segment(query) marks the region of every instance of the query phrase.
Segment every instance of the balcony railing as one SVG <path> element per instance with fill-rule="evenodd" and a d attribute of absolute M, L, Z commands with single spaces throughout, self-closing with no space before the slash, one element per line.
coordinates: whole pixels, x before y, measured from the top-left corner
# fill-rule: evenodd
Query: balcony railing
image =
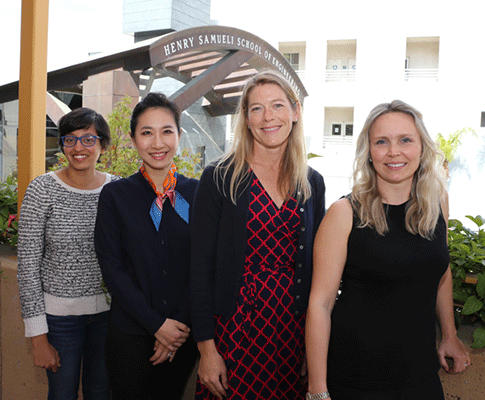
<path fill-rule="evenodd" d="M 296 74 L 297 74 L 301 81 L 302 79 L 302 82 L 305 78 L 305 70 L 299 69 L 295 69 Z"/>
<path fill-rule="evenodd" d="M 355 82 L 356 75 L 356 71 L 354 70 L 350 70 L 340 69 L 338 70 L 326 70 L 325 72 L 326 82 Z"/>
<path fill-rule="evenodd" d="M 405 81 L 417 80 L 421 80 L 438 81 L 439 73 L 439 68 L 422 68 L 420 69 L 405 69 L 404 76 Z"/>
<path fill-rule="evenodd" d="M 326 146 L 331 145 L 338 145 L 351 146 L 353 143 L 353 136 L 352 136 L 331 135 L 333 136 L 324 136 L 323 139 L 323 148 L 326 148 Z"/>

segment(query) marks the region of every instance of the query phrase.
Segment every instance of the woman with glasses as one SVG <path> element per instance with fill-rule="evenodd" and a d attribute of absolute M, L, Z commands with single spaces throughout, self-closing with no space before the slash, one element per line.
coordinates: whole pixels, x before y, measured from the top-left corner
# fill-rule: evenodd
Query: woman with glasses
<path fill-rule="evenodd" d="M 106 346 L 106 359 L 113 400 L 180 399 L 186 382 L 196 361 L 197 351 L 195 344 L 189 334 L 189 299 L 188 286 L 190 255 L 190 210 L 198 180 L 187 178 L 177 172 L 173 159 L 177 151 L 181 134 L 180 114 L 175 104 L 159 93 L 149 93 L 134 109 L 131 119 L 131 138 L 143 163 L 139 171 L 132 176 L 107 185 L 100 195 L 95 231 L 95 246 L 103 276 L 112 295 L 112 307 Z"/>
<path fill-rule="evenodd" d="M 101 286 L 101 273 L 94 249 L 94 227 L 99 194 L 104 185 L 119 178 L 96 170 L 96 163 L 110 143 L 110 130 L 104 118 L 91 109 L 79 108 L 63 116 L 59 121 L 59 145 L 69 164 L 65 168 L 39 176 L 30 183 L 23 199 L 19 221 L 18 264 L 18 280 L 22 314 L 25 325 L 25 336 L 31 338 L 34 364 L 47 370 L 49 387 L 48 400 L 77 399 L 82 365 L 82 386 L 84 399 L 109 400 L 109 385 L 104 359 L 104 346 L 108 322 L 109 306 Z"/>

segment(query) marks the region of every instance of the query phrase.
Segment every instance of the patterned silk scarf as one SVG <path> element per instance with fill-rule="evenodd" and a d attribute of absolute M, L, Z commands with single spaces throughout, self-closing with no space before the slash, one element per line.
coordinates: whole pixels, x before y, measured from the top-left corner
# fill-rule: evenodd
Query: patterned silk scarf
<path fill-rule="evenodd" d="M 177 168 L 173 162 L 163 183 L 163 192 L 158 191 L 155 184 L 146 171 L 144 164 L 140 169 L 140 171 L 144 177 L 148 182 L 155 192 L 157 196 L 152 204 L 150 211 L 150 215 L 154 223 L 156 230 L 159 232 L 162 216 L 164 200 L 168 198 L 172 206 L 179 216 L 187 223 L 189 222 L 189 210 L 190 206 L 180 193 L 175 190 L 177 179 Z"/>

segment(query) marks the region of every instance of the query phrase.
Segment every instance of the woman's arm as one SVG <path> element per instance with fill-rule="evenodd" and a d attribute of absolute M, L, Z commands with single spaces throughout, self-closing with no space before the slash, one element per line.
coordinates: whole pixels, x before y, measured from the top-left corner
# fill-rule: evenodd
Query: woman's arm
<path fill-rule="evenodd" d="M 222 196 L 214 180 L 213 172 L 214 168 L 210 166 L 203 171 L 195 196 L 191 216 L 192 220 L 191 231 L 191 270 L 190 274 L 191 308 L 191 319 L 194 338 L 196 342 L 213 339 L 215 334 L 214 313 L 214 294 L 215 274 L 217 258 L 217 246 L 219 238 L 219 231 L 221 222 L 222 202 Z M 227 260 L 229 264 L 233 260 Z"/>
<path fill-rule="evenodd" d="M 33 362 L 35 366 L 52 370 L 55 373 L 60 365 L 60 359 L 57 351 L 48 341 L 47 336 L 48 328 L 45 311 L 44 294 L 42 289 L 41 266 L 45 245 L 45 232 L 50 198 L 55 197 L 43 184 L 45 177 L 41 177 L 30 183 L 24 196 L 19 218 L 18 271 L 17 277 L 22 314 L 25 325 L 25 337 L 31 337 Z"/>
<path fill-rule="evenodd" d="M 18 272 L 17 277 L 22 316 L 25 324 L 25 337 L 31 337 L 47 333 L 48 329 L 45 311 L 44 295 L 42 287 L 41 268 L 45 245 L 45 234 L 49 204 L 49 199 L 54 195 L 44 184 L 46 177 L 42 176 L 31 182 L 28 187 L 24 196 L 19 218 L 18 265 Z"/>
<path fill-rule="evenodd" d="M 222 206 L 223 198 L 214 180 L 213 167 L 209 167 L 204 170 L 195 195 L 192 217 L 191 282 L 191 312 L 194 335 L 201 356 L 198 368 L 198 374 L 202 383 L 216 396 L 220 399 L 226 396 L 227 382 L 227 372 L 224 360 L 217 350 L 214 340 L 215 330 L 213 305 L 214 301 L 214 277 L 217 259 L 217 243 L 221 221 Z M 228 264 L 234 260 L 227 260 Z"/>
<path fill-rule="evenodd" d="M 330 207 L 317 232 L 314 245 L 314 258 L 312 284 L 307 314 L 305 334 L 309 384 L 309 393 L 316 394 L 327 391 L 327 357 L 330 333 L 330 322 L 331 312 L 335 302 L 347 256 L 347 244 L 352 225 L 352 210 L 348 199 L 340 199 Z"/>
<path fill-rule="evenodd" d="M 326 190 L 324 180 L 321 174 L 312 169 L 312 180 L 311 178 L 312 185 L 312 196 L 314 199 L 315 208 L 314 211 L 314 223 L 315 225 L 314 230 L 314 234 L 315 234 L 325 214 L 325 192 Z"/>
<path fill-rule="evenodd" d="M 56 349 L 49 343 L 47 338 L 47 334 L 42 334 L 35 336 L 31 337 L 32 349 L 33 360 L 35 366 L 47 369 L 51 369 L 54 373 L 61 366 L 60 359 L 59 355 Z"/>
<path fill-rule="evenodd" d="M 442 339 L 438 349 L 438 354 L 441 366 L 448 372 L 453 373 L 461 373 L 470 363 L 470 356 L 464 345 L 460 339 L 458 339 L 454 321 L 454 313 L 452 288 L 453 287 L 451 270 L 449 266 L 439 283 L 437 298 L 437 315 L 441 331 Z M 448 229 L 448 217 L 449 213 L 448 196 L 447 193 L 441 206 L 446 225 Z M 453 367 L 450 369 L 446 360 L 446 356 L 453 359 Z"/>
<path fill-rule="evenodd" d="M 440 326 L 442 338 L 438 349 L 438 353 L 441 365 L 447 372 L 454 373 L 458 373 L 463 372 L 470 363 L 470 356 L 465 346 L 457 336 L 457 334 L 454 322 L 453 307 L 452 282 L 452 277 L 450 268 L 448 267 L 439 284 L 437 299 L 437 314 Z M 452 368 L 449 368 L 446 357 L 453 358 L 453 363 Z"/>
<path fill-rule="evenodd" d="M 214 340 L 212 339 L 196 343 L 201 355 L 198 368 L 198 373 L 201 383 L 205 385 L 210 391 L 220 399 L 226 396 L 226 391 L 228 388 L 227 369 L 223 358 L 217 350 Z"/>

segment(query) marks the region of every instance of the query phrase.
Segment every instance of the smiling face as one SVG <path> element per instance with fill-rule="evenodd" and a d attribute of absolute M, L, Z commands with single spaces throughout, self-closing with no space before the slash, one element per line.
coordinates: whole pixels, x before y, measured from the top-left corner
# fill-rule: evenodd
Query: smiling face
<path fill-rule="evenodd" d="M 145 168 L 150 177 L 155 180 L 156 177 L 165 177 L 171 165 L 179 144 L 179 132 L 174 118 L 171 112 L 165 108 L 157 107 L 146 109 L 139 117 L 132 141 L 145 165 Z"/>
<path fill-rule="evenodd" d="M 381 192 L 389 185 L 400 185 L 406 190 L 411 190 L 412 182 L 414 175 L 420 164 L 420 159 L 422 148 L 420 134 L 416 127 L 413 117 L 407 114 L 400 112 L 391 112 L 382 115 L 375 120 L 370 129 L 369 135 L 370 143 L 370 153 L 373 165 L 377 175 L 377 183 Z"/>
<path fill-rule="evenodd" d="M 78 139 L 74 147 L 63 147 L 63 151 L 68 162 L 68 167 L 78 171 L 94 169 L 101 154 L 104 154 L 105 150 L 102 147 L 101 142 L 98 138 L 93 146 L 89 147 L 84 147 Z M 71 136 L 80 137 L 88 135 L 98 136 L 95 127 L 92 126 L 88 128 L 78 129 L 68 134 Z"/>
<path fill-rule="evenodd" d="M 254 87 L 249 94 L 248 98 L 247 123 L 254 139 L 255 146 L 261 146 L 267 149 L 285 149 L 294 123 L 299 118 L 299 105 L 293 107 L 284 91 L 276 84 L 269 83 Z"/>

